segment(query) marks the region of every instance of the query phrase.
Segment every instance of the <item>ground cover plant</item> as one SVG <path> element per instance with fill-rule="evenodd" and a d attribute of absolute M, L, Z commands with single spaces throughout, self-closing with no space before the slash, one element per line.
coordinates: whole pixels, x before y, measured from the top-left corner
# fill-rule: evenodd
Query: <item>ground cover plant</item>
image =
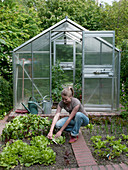
<path fill-rule="evenodd" d="M 0 148 L 0 168 L 3 169 L 13 169 L 17 170 L 22 168 L 27 169 L 42 169 L 51 168 L 49 169 L 66 168 L 77 167 L 77 164 L 70 144 L 68 143 L 69 139 L 69 134 L 65 132 L 64 131 L 63 135 L 56 139 L 54 138 L 53 137 L 54 141 L 48 139 L 46 136 L 48 132 L 51 125 L 51 120 L 48 119 L 48 117 L 44 118 L 39 117 L 41 116 L 34 115 L 28 114 L 30 115 L 19 116 L 15 118 L 10 122 L 8 122 L 3 130 L 1 137 Z"/>
<path fill-rule="evenodd" d="M 104 165 L 108 164 L 124 162 L 124 163 L 128 164 L 128 127 L 127 120 L 125 120 L 119 117 L 115 117 L 117 118 L 97 118 L 99 119 L 94 118 L 87 127 L 82 127 L 81 129 L 86 142 L 91 151 L 91 152 L 94 157 L 96 161 L 99 165 Z"/>
<path fill-rule="evenodd" d="M 42 135 L 46 136 L 46 135 L 49 131 L 52 120 L 49 120 L 48 117 L 44 118 L 41 117 L 33 114 L 27 114 L 29 115 L 19 116 L 15 117 L 11 122 L 8 122 L 2 132 L 1 138 L 3 139 L 1 140 L 6 142 L 10 140 L 11 139 L 15 139 L 13 140 L 27 138 L 32 138 L 33 136 Z"/>

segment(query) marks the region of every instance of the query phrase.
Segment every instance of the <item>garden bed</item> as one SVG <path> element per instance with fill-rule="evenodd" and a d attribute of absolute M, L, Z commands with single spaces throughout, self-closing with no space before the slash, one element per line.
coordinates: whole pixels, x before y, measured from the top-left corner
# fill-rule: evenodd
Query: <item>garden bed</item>
<path fill-rule="evenodd" d="M 94 158 L 98 165 L 106 165 L 110 164 L 117 163 L 117 164 L 122 162 L 128 164 L 128 122 L 118 117 L 116 118 L 111 118 L 107 119 L 103 118 L 99 118 L 99 121 L 96 121 L 96 122 L 92 120 L 90 124 L 91 125 L 86 128 L 81 126 L 81 130 L 88 147 L 89 147 Z M 92 135 L 93 136 L 95 136 L 93 140 L 91 140 Z M 96 140 L 96 136 L 102 136 L 100 137 Z M 99 145 L 98 145 L 98 141 L 99 139 Z M 102 141 L 108 141 L 106 142 L 102 143 L 104 142 Z M 94 142 L 97 143 L 97 144 L 94 144 Z M 100 146 L 104 145 L 103 146 L 103 147 Z"/>
<path fill-rule="evenodd" d="M 40 118 L 39 116 L 35 115 L 29 115 L 27 119 L 27 116 L 23 117 L 17 117 L 7 124 L 6 129 L 3 129 L 3 132 L 1 137 L 0 146 L 0 152 L 2 152 L 4 147 L 7 141 L 8 142 L 9 140 L 10 145 L 15 143 L 16 141 L 20 142 L 18 143 L 15 145 L 13 145 L 17 147 L 14 147 L 19 156 L 23 158 L 29 150 L 30 154 L 31 154 L 30 148 L 29 147 L 27 152 L 26 148 L 24 151 L 24 145 L 21 144 L 20 141 L 24 143 L 26 143 L 30 146 L 36 147 L 37 146 L 34 142 L 40 142 L 40 147 L 42 147 L 42 144 L 45 143 L 45 139 L 36 139 L 35 141 L 33 139 L 41 135 L 42 137 L 42 135 L 46 136 L 49 130 L 49 129 L 51 122 L 46 118 Z M 33 163 L 35 164 L 28 166 L 30 167 L 25 167 L 25 162 L 28 164 L 27 162 L 23 160 L 24 162 L 22 166 L 19 162 L 20 161 L 22 160 L 15 158 L 11 160 L 18 161 L 18 166 L 14 163 L 13 162 L 14 167 L 12 166 L 14 170 L 24 169 L 37 169 L 35 170 L 42 169 L 56 169 L 63 168 L 61 169 L 68 168 L 73 168 L 78 167 L 72 148 L 71 144 L 69 144 L 69 139 L 70 137 L 68 132 L 63 132 L 63 136 L 65 137 L 65 143 L 63 144 L 58 144 L 52 143 L 47 145 L 46 148 L 49 147 L 54 151 L 56 155 L 54 163 L 49 163 L 46 165 L 42 163 L 41 164 L 37 163 Z M 42 152 L 42 149 L 40 148 L 41 153 L 45 154 L 46 151 Z M 19 145 L 21 149 L 18 149 L 18 152 L 16 148 L 19 148 Z M 34 152 L 32 148 L 33 158 Z M 0 168 L 2 170 L 5 168 L 1 167 Z M 9 162 L 11 158 L 9 155 Z M 34 141 L 33 145 L 31 142 Z M 14 149 L 11 149 L 11 153 L 12 151 Z M 6 155 L 5 157 L 4 161 L 6 159 Z M 6 163 L 8 161 L 5 161 L 5 165 Z M 24 152 L 23 156 L 22 152 Z M 45 129 L 44 127 L 45 124 Z M 56 133 L 55 131 L 54 134 Z M 36 154 L 36 149 L 35 152 Z M 38 154 L 38 149 L 37 152 Z M 31 160 L 31 155 L 30 157 Z M 11 165 L 10 163 L 9 166 Z"/>
<path fill-rule="evenodd" d="M 26 170 L 30 169 L 33 170 L 37 169 L 35 170 L 41 169 L 41 170 L 45 169 L 43 170 L 50 169 L 56 169 L 73 168 L 77 168 L 78 166 L 73 152 L 71 144 L 69 144 L 69 134 L 67 133 L 65 133 L 66 138 L 66 142 L 63 144 L 62 145 L 58 144 L 57 145 L 55 144 L 51 144 L 50 146 L 56 154 L 56 163 L 51 165 L 47 165 L 47 166 L 42 164 L 40 165 L 41 164 L 36 164 L 29 167 L 26 167 L 19 165 L 12 169 L 15 170 L 19 170 L 21 169 Z M 0 142 L 1 146 L 0 147 L 0 153 L 2 150 L 2 146 L 4 143 L 5 142 Z M 22 140 L 25 142 L 29 144 L 31 142 L 28 140 Z M 4 170 L 4 168 L 0 167 L 2 169 L 0 170 Z"/>

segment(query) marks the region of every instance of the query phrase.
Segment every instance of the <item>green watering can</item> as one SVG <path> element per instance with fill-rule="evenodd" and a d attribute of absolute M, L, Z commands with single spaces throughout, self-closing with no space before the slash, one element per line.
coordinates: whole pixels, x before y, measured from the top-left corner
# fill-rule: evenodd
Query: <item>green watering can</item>
<path fill-rule="evenodd" d="M 38 107 L 42 112 L 44 114 L 51 114 L 51 110 L 53 103 L 52 104 L 52 99 L 45 99 L 49 96 L 48 95 L 44 96 L 43 101 L 41 103 L 37 103 L 34 97 L 33 99 L 35 100 L 30 100 L 33 98 L 31 96 L 28 102 L 28 109 L 22 102 L 22 105 L 24 105 L 25 109 L 28 110 L 29 113 L 34 114 L 38 114 Z M 39 105 L 42 104 L 42 107 Z"/>

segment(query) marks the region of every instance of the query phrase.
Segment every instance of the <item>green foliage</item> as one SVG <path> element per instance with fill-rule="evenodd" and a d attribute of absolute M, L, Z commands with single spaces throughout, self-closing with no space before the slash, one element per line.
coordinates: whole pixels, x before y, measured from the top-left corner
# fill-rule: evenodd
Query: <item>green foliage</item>
<path fill-rule="evenodd" d="M 7 142 L 8 140 L 13 139 L 17 139 L 30 138 L 34 136 L 47 134 L 50 128 L 51 122 L 53 121 L 49 120 L 48 121 L 48 117 L 44 118 L 41 117 L 36 115 L 30 114 L 26 115 L 28 116 L 18 116 L 11 121 L 12 122 L 7 123 L 4 129 L 3 129 L 1 137 L 2 137 L 2 140 Z"/>
<path fill-rule="evenodd" d="M 123 109 L 123 112 L 122 110 L 120 115 L 122 118 L 127 120 L 128 118 L 128 94 L 127 96 L 128 92 L 127 90 L 126 92 L 125 84 L 126 86 L 126 81 L 124 85 L 124 83 L 121 84 L 122 89 L 120 95 L 121 93 L 121 99 L 120 97 L 121 104 L 124 106 L 120 109 Z"/>
<path fill-rule="evenodd" d="M 52 67 L 52 99 L 54 102 L 58 102 L 61 101 L 61 91 L 63 90 L 63 86 L 62 86 L 64 82 L 63 81 L 64 76 L 64 72 L 60 65 L 58 64 L 61 62 L 57 61 L 57 63 L 53 66 Z"/>
<path fill-rule="evenodd" d="M 101 157 L 106 157 L 110 152 L 111 158 L 116 158 L 114 157 L 121 156 L 119 155 L 123 152 L 126 153 L 128 152 L 128 148 L 125 144 L 121 144 L 122 139 L 114 140 L 115 138 L 115 136 L 111 136 L 107 135 L 106 138 L 106 140 L 102 140 L 102 137 L 100 136 L 92 136 L 91 139 L 93 142 L 94 147 L 95 149 L 94 153 L 100 156 Z M 123 140 L 127 140 L 127 136 L 125 134 L 121 134 L 123 138 Z"/>
<path fill-rule="evenodd" d="M 46 0 L 48 1 L 43 0 L 39 0 L 35 2 L 35 0 L 34 1 L 34 5 L 35 5 L 38 12 L 38 14 L 42 22 L 41 24 L 42 28 L 46 29 L 55 24 L 63 19 L 67 16 L 68 17 L 72 20 L 83 26 L 88 29 L 92 30 L 96 30 L 99 28 L 100 20 L 100 7 L 94 2 L 96 1 L 88 0 L 81 0 L 77 1 L 71 0 Z"/>
<path fill-rule="evenodd" d="M 0 75 L 0 114 L 1 118 L 9 111 L 12 109 L 12 100 L 13 102 L 12 97 L 12 90 L 10 86 L 10 83 L 2 77 Z"/>
<path fill-rule="evenodd" d="M 58 144 L 64 144 L 65 142 L 65 136 L 61 136 L 57 138 L 55 138 L 54 139 L 55 135 L 53 135 L 53 140 Z"/>
<path fill-rule="evenodd" d="M 121 135 L 123 138 L 123 140 L 128 140 L 128 135 L 122 134 Z"/>
<path fill-rule="evenodd" d="M 0 2 L 0 71 L 0 75 L 2 75 L 5 79 L 10 81 L 11 83 L 12 73 L 12 56 L 11 51 L 15 48 L 23 43 L 27 40 L 34 36 L 40 32 L 40 20 L 37 15 L 37 13 L 34 8 L 31 8 L 27 9 L 19 3 L 14 1 L 15 0 L 9 0 L 8 2 L 4 1 L 5 2 Z"/>
<path fill-rule="evenodd" d="M 47 165 L 55 163 L 56 153 L 49 147 L 47 147 L 48 143 L 48 139 L 46 137 L 42 136 L 35 136 L 30 143 L 32 145 L 29 145 L 21 140 L 13 141 L 13 143 L 9 144 L 9 142 L 7 142 L 5 148 L 4 146 L 3 150 L 0 155 L 0 166 L 8 169 L 13 168 L 17 165 L 18 165 L 18 160 L 22 166 L 23 165 L 27 167 L 29 167 L 32 165 L 37 163 Z"/>
<path fill-rule="evenodd" d="M 114 30 L 115 32 L 116 39 L 116 43 L 117 45 L 121 45 L 124 39 L 128 39 L 128 24 L 127 20 L 128 8 L 125 7 L 128 6 L 128 1 L 126 0 L 122 0 L 118 2 L 114 1 L 112 6 L 107 4 L 106 4 L 104 8 L 103 7 L 100 14 L 101 16 L 101 22 L 100 20 L 101 25 L 100 29 L 103 30 L 103 29 L 106 30 Z"/>
<path fill-rule="evenodd" d="M 84 127 L 91 130 L 94 129 L 94 125 L 90 123 L 91 124 L 89 124 L 86 126 Z"/>
<path fill-rule="evenodd" d="M 128 92 L 128 40 L 124 40 L 121 46 L 121 51 L 122 49 L 121 56 L 121 93 L 120 91 L 121 97 L 121 104 L 124 106 L 128 106 L 128 94 L 127 96 Z M 127 110 L 128 112 L 128 109 Z"/>

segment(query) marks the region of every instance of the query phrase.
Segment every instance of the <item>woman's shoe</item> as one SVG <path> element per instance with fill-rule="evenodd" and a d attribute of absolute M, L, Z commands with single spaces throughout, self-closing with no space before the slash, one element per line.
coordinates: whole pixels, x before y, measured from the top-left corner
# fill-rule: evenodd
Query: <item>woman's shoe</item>
<path fill-rule="evenodd" d="M 78 136 L 71 136 L 71 140 L 70 138 L 69 143 L 73 143 L 78 140 Z"/>

